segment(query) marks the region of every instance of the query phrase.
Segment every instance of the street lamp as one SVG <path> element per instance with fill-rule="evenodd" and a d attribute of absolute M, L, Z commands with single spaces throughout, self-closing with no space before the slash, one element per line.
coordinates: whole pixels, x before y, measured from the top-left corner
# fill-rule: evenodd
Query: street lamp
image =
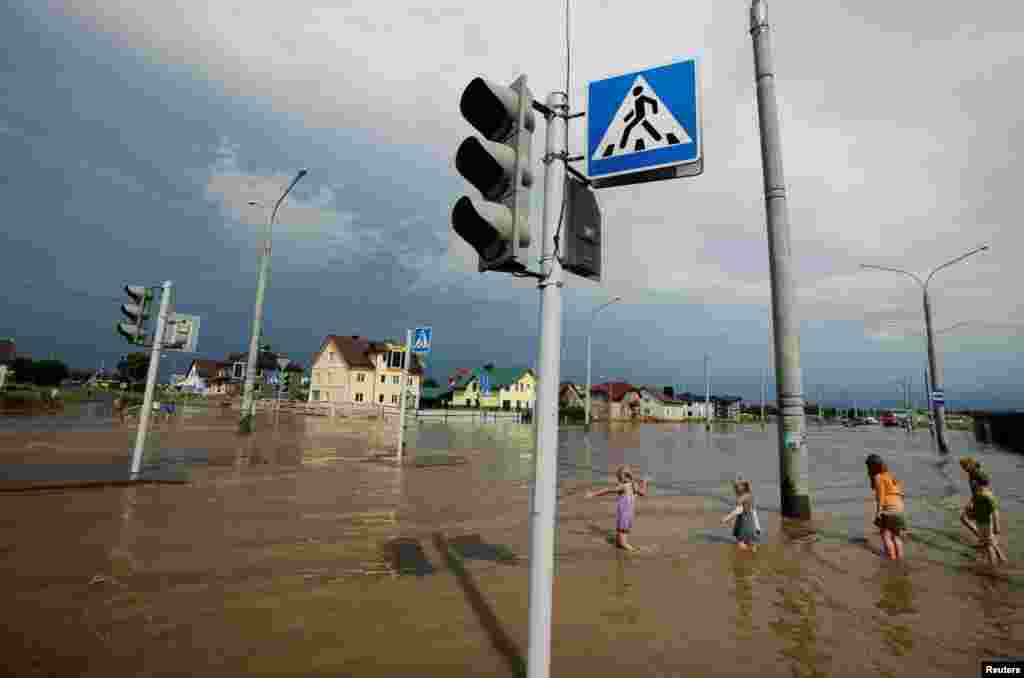
<path fill-rule="evenodd" d="M 939 360 L 934 345 L 934 334 L 932 329 L 931 310 L 928 286 L 933 276 L 939 271 L 963 260 L 975 254 L 990 249 L 985 245 L 968 252 L 941 265 L 932 270 L 925 280 L 911 272 L 900 269 L 872 265 L 862 264 L 860 268 L 879 270 L 904 274 L 915 280 L 922 288 L 928 356 L 932 390 L 942 395 L 942 386 L 941 375 L 939 371 Z M 945 413 L 944 396 L 932 402 L 936 426 L 936 434 L 939 450 L 943 453 L 948 453 L 949 449 L 945 437 Z"/>
<path fill-rule="evenodd" d="M 600 306 L 593 311 L 590 320 L 590 324 L 587 337 L 587 378 L 585 408 L 585 423 L 589 427 L 591 420 L 591 391 L 592 387 L 591 380 L 591 337 L 596 317 L 600 311 L 622 300 L 622 296 L 617 296 L 610 301 Z"/>
<path fill-rule="evenodd" d="M 261 331 L 262 313 L 271 249 L 272 228 L 278 211 L 287 196 L 298 182 L 307 174 L 307 169 L 301 169 L 275 204 L 268 223 L 264 247 L 261 255 L 254 312 L 252 332 L 246 368 L 240 426 L 240 433 L 250 433 L 253 427 L 254 407 L 253 393 L 258 351 L 258 343 Z"/>

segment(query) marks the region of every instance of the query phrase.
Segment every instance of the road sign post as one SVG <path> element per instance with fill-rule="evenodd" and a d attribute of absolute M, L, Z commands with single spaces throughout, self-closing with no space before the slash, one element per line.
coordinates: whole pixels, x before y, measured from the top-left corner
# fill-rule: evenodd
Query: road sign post
<path fill-rule="evenodd" d="M 407 334 L 402 364 L 400 394 L 399 427 L 397 449 L 397 461 L 401 464 L 403 457 L 407 384 L 412 356 L 413 332 L 407 329 Z"/>
<path fill-rule="evenodd" d="M 588 88 L 587 135 L 587 173 L 595 189 L 698 175 L 703 172 L 703 148 L 699 75 L 697 58 L 629 73 L 590 83 Z"/>

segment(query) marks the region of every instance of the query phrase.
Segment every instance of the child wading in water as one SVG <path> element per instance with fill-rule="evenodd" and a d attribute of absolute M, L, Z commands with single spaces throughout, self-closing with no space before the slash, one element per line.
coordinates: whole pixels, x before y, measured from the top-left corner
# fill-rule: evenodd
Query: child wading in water
<path fill-rule="evenodd" d="M 970 488 L 971 498 L 963 509 L 960 514 L 960 521 L 975 537 L 982 538 L 975 523 L 976 519 L 974 508 L 974 498 L 979 489 L 977 481 L 978 476 L 983 473 L 982 468 L 980 463 L 972 457 L 965 457 L 960 459 L 960 465 L 963 471 L 967 473 Z"/>
<path fill-rule="evenodd" d="M 635 509 L 635 495 L 646 496 L 648 487 L 646 480 L 634 481 L 632 473 L 628 466 L 621 466 L 616 473 L 617 483 L 610 487 L 600 490 L 586 493 L 587 498 L 592 498 L 614 493 L 618 494 L 616 510 L 616 547 L 631 551 L 637 550 L 628 543 L 628 536 L 632 527 Z"/>
<path fill-rule="evenodd" d="M 987 558 L 990 564 L 1005 563 L 1007 559 L 998 543 L 997 537 L 1001 530 L 999 506 L 999 501 L 991 491 L 989 477 L 984 471 L 978 470 L 975 475 L 974 481 L 977 488 L 972 500 L 974 517 L 977 527 L 976 533 L 979 538 L 979 548 L 985 548 Z"/>
<path fill-rule="evenodd" d="M 903 485 L 893 477 L 879 455 L 871 453 L 866 460 L 870 484 L 875 493 L 876 501 L 874 525 L 879 528 L 887 557 L 897 561 L 903 558 L 904 547 L 901 534 L 907 528 L 904 516 Z"/>
<path fill-rule="evenodd" d="M 733 484 L 737 499 L 737 504 L 734 510 L 722 519 L 723 525 L 735 519 L 733 535 L 737 540 L 737 547 L 741 550 L 749 550 L 756 551 L 760 536 L 761 529 L 754 504 L 754 498 L 751 491 L 751 481 L 739 478 Z"/>

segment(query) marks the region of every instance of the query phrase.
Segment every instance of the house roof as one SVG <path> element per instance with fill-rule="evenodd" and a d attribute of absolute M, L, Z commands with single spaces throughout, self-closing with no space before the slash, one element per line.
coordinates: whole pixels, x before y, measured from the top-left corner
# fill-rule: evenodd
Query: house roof
<path fill-rule="evenodd" d="M 638 389 L 630 384 L 622 382 L 606 383 L 594 385 L 591 390 L 592 394 L 597 393 L 609 396 L 610 400 L 614 402 L 619 402 L 628 393 L 638 391 Z"/>
<path fill-rule="evenodd" d="M 210 379 L 216 377 L 218 369 L 226 363 L 217 360 L 201 359 L 197 359 L 192 361 L 189 372 L 194 367 L 201 378 L 206 379 Z"/>
<path fill-rule="evenodd" d="M 451 390 L 446 387 L 423 387 L 421 390 L 421 399 L 432 400 L 442 397 Z"/>
<path fill-rule="evenodd" d="M 332 342 L 337 348 L 350 368 L 374 369 L 374 365 L 370 355 L 374 353 L 388 352 L 388 342 L 370 339 L 356 335 L 328 335 L 317 354 L 320 355 L 328 342 Z M 423 371 L 423 358 L 414 354 L 414 362 L 409 371 L 411 375 L 421 375 Z M 390 342 L 395 345 L 399 342 Z"/>
<path fill-rule="evenodd" d="M 491 389 L 499 389 L 504 388 L 516 382 L 528 373 L 535 376 L 535 374 L 532 369 L 523 367 L 501 368 L 493 367 L 495 368 L 474 368 L 469 375 L 457 375 L 454 389 L 461 389 L 474 379 L 479 380 L 480 376 L 484 374 L 488 376 Z"/>

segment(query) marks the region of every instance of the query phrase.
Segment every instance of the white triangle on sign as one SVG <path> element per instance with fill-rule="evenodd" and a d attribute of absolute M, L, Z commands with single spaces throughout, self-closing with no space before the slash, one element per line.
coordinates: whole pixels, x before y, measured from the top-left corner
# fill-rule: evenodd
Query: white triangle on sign
<path fill-rule="evenodd" d="M 677 120 L 672 113 L 642 75 L 638 75 L 624 98 L 592 157 L 594 161 L 652 150 L 678 144 L 692 143 L 692 138 Z"/>

